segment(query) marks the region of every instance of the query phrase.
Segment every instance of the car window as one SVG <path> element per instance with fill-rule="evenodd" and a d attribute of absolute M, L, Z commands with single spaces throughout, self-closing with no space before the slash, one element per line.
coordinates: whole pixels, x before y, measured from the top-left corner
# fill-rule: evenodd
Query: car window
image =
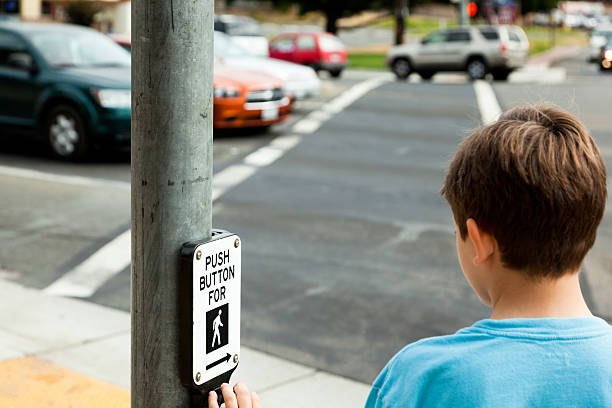
<path fill-rule="evenodd" d="M 316 49 L 316 44 L 314 39 L 313 36 L 309 35 L 300 35 L 297 40 L 296 43 L 298 49 L 303 50 L 312 50 Z"/>
<path fill-rule="evenodd" d="M 230 35 L 235 36 L 263 36 L 259 25 L 256 21 L 244 20 L 237 21 L 225 23 L 226 27 L 225 32 Z"/>
<path fill-rule="evenodd" d="M 472 39 L 471 38 L 469 33 L 465 31 L 450 31 L 452 32 L 448 32 L 446 39 L 447 42 L 468 42 Z"/>
<path fill-rule="evenodd" d="M 0 32 L 0 67 L 12 67 L 9 63 L 10 57 L 14 54 L 21 54 L 26 52 L 26 46 L 25 42 L 18 37 L 12 34 L 5 32 Z"/>
<path fill-rule="evenodd" d="M 512 41 L 517 42 L 521 42 L 521 40 L 517 33 L 512 31 L 509 31 L 508 34 L 509 40 Z"/>
<path fill-rule="evenodd" d="M 444 32 L 436 32 L 431 34 L 424 39 L 423 43 L 430 44 L 442 43 L 446 41 L 446 33 Z"/>
<path fill-rule="evenodd" d="M 275 40 L 270 44 L 270 48 L 277 51 L 282 52 L 292 52 L 294 49 L 294 42 L 292 37 L 282 37 Z"/>
<path fill-rule="evenodd" d="M 216 31 L 214 33 L 214 52 L 215 56 L 241 56 L 250 55 L 250 52 L 234 42 L 229 36 L 220 32 Z"/>
<path fill-rule="evenodd" d="M 488 40 L 497 40 L 499 39 L 499 35 L 497 31 L 497 30 L 489 28 L 482 28 L 479 30 L 483 37 Z"/>
<path fill-rule="evenodd" d="M 321 50 L 326 52 L 343 51 L 345 48 L 344 44 L 340 40 L 334 36 L 330 35 L 319 35 L 319 46 Z"/>
<path fill-rule="evenodd" d="M 93 30 L 80 30 L 76 33 L 71 31 L 34 31 L 30 36 L 31 41 L 49 64 L 55 67 L 97 67 L 120 66 L 129 66 L 131 62 L 130 53 L 125 50 L 108 37 Z"/>
<path fill-rule="evenodd" d="M 226 32 L 226 28 L 224 23 L 222 21 L 215 19 L 214 24 L 214 29 L 215 31 Z"/>

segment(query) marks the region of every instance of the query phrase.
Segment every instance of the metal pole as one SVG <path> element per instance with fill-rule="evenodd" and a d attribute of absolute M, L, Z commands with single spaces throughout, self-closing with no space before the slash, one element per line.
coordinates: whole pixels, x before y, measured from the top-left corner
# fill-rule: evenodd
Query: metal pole
<path fill-rule="evenodd" d="M 467 12 L 467 8 L 468 0 L 460 0 L 459 3 L 459 20 L 460 26 L 465 26 L 469 25 L 469 21 Z"/>
<path fill-rule="evenodd" d="M 190 403 L 189 391 L 181 384 L 179 377 L 179 353 L 185 352 L 179 348 L 179 324 L 178 305 L 180 296 L 191 295 L 179 293 L 178 277 L 180 272 L 179 250 L 185 241 L 209 238 L 211 229 L 212 126 L 213 30 L 213 0 L 133 0 L 131 5 L 132 19 L 132 183 L 131 213 L 132 243 L 131 306 L 132 331 L 131 408 L 188 407 Z"/>

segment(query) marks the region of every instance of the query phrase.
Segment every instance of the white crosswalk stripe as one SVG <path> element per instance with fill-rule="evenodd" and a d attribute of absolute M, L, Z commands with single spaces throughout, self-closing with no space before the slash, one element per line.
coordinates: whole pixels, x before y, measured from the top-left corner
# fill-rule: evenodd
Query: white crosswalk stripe
<path fill-rule="evenodd" d="M 212 190 L 212 197 L 213 203 L 229 190 L 253 176 L 258 170 L 275 162 L 299 143 L 303 134 L 314 132 L 327 120 L 334 114 L 340 112 L 368 92 L 390 79 L 390 75 L 380 75 L 357 84 L 300 120 L 293 125 L 293 134 L 275 138 L 267 145 L 262 147 L 248 155 L 239 163 L 226 168 L 214 175 Z M 65 274 L 43 290 L 50 295 L 86 298 L 91 296 L 107 281 L 130 265 L 131 258 L 130 251 L 130 243 L 131 233 L 129 229 L 104 246 L 75 268 Z M 53 181 L 60 182 L 76 182 L 71 179 L 64 180 L 60 178 Z M 82 184 L 88 185 L 81 180 L 77 181 Z"/>

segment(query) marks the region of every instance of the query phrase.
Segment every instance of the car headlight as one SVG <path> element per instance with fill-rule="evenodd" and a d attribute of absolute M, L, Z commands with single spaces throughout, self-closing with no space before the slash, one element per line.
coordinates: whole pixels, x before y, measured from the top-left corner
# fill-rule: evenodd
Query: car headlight
<path fill-rule="evenodd" d="M 131 90 L 105 89 L 92 89 L 92 93 L 97 102 L 102 106 L 106 108 L 130 108 L 131 104 Z"/>
<path fill-rule="evenodd" d="M 604 53 L 604 58 L 608 60 L 612 60 L 612 50 L 606 50 Z"/>
<path fill-rule="evenodd" d="M 215 86 L 213 92 L 214 97 L 219 98 L 230 98 L 239 96 L 240 92 L 237 88 L 231 87 L 227 87 Z"/>

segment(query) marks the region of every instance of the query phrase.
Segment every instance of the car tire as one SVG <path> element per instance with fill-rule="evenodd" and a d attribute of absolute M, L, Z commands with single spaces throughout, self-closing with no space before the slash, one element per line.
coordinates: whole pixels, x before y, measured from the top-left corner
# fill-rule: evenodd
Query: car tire
<path fill-rule="evenodd" d="M 431 80 L 435 72 L 431 71 L 421 71 L 423 72 L 418 72 L 418 73 L 423 80 Z"/>
<path fill-rule="evenodd" d="M 342 73 L 342 69 L 336 69 L 334 70 L 329 70 L 329 72 L 330 76 L 334 78 L 338 78 L 340 77 Z"/>
<path fill-rule="evenodd" d="M 482 58 L 473 58 L 469 60 L 466 66 L 466 71 L 468 75 L 471 80 L 475 80 L 484 79 L 487 73 L 488 69 L 486 64 Z"/>
<path fill-rule="evenodd" d="M 492 73 L 494 80 L 503 81 L 507 80 L 509 76 L 512 71 L 507 69 L 500 69 L 498 70 L 493 70 Z"/>
<path fill-rule="evenodd" d="M 82 116 L 74 107 L 66 104 L 61 104 L 52 108 L 45 117 L 44 125 L 42 130 L 52 152 L 57 157 L 69 160 L 75 160 L 83 158 L 87 152 L 89 147 L 89 142 Z"/>
<path fill-rule="evenodd" d="M 406 58 L 396 58 L 392 63 L 391 67 L 392 71 L 396 76 L 398 80 L 406 80 L 412 71 L 412 67 L 409 60 Z"/>

